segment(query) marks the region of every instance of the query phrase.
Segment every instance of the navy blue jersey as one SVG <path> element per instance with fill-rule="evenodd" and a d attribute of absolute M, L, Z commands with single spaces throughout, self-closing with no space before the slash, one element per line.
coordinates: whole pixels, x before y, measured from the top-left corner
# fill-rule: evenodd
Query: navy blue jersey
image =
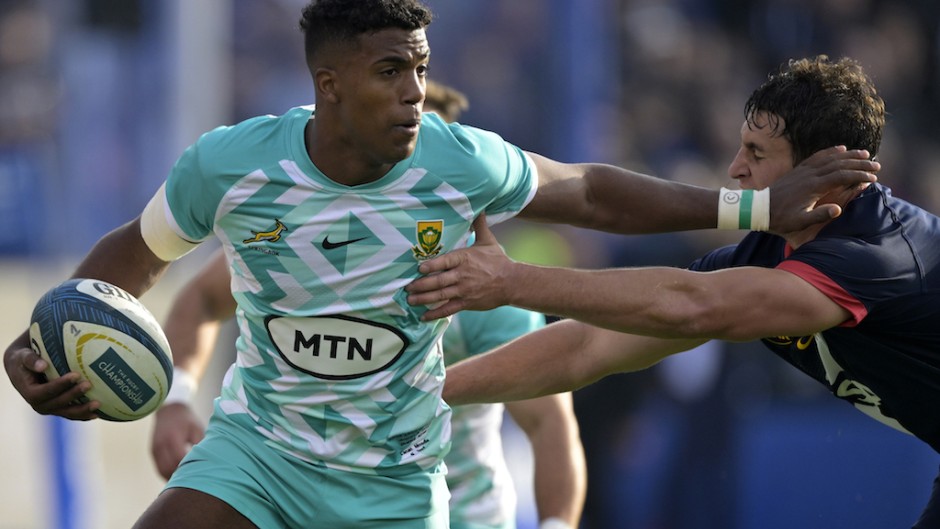
<path fill-rule="evenodd" d="M 762 340 L 772 351 L 826 386 L 836 396 L 854 404 L 856 408 L 897 429 L 915 435 L 940 453 L 940 276 L 940 218 L 891 195 L 889 188 L 873 185 L 845 207 L 844 214 L 823 228 L 815 239 L 793 250 L 778 236 L 756 232 L 748 234 L 738 245 L 717 249 L 692 264 L 691 270 L 707 271 L 740 266 L 758 266 L 783 269 L 801 276 L 851 313 L 852 318 L 840 326 L 806 337 L 769 337 Z"/>

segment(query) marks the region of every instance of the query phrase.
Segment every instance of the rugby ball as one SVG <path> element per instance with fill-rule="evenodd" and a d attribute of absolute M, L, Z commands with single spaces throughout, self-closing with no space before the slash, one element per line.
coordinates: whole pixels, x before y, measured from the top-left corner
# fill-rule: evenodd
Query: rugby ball
<path fill-rule="evenodd" d="M 149 310 L 134 296 L 109 282 L 93 279 L 70 279 L 52 288 L 39 300 L 32 313 L 29 332 L 31 346 L 49 365 L 45 374 L 50 381 L 71 371 L 77 372 L 93 386 L 82 398 L 83 403 L 94 399 L 102 404 L 97 413 L 101 418 L 112 421 L 135 421 L 155 411 L 165 399 L 172 380 L 172 358 L 169 345 L 163 330 Z"/>

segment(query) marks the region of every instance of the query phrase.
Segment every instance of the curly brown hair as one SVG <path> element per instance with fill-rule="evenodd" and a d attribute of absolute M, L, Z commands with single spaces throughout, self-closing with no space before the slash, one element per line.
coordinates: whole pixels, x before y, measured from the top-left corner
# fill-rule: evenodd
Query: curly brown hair
<path fill-rule="evenodd" d="M 428 79 L 427 83 L 424 110 L 438 113 L 446 122 L 453 122 L 458 120 L 463 111 L 469 109 L 469 103 L 467 97 L 459 91 L 449 86 Z"/>
<path fill-rule="evenodd" d="M 820 149 L 842 144 L 851 149 L 867 149 L 873 159 L 878 154 L 885 122 L 885 105 L 871 81 L 857 61 L 846 57 L 832 63 L 825 54 L 813 58 L 795 59 L 782 66 L 779 72 L 771 74 L 766 82 L 753 92 L 745 106 L 745 117 L 750 128 L 756 127 L 755 115 L 760 112 L 768 113 L 774 132 L 788 139 L 793 147 L 794 166 Z"/>

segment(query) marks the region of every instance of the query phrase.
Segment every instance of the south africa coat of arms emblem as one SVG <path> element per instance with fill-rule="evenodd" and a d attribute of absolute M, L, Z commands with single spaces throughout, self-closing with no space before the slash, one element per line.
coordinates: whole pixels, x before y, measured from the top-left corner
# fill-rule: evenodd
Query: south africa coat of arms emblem
<path fill-rule="evenodd" d="M 418 221 L 416 224 L 416 239 L 418 244 L 412 247 L 413 254 L 416 260 L 421 261 L 433 258 L 439 254 L 442 250 L 441 244 L 444 220 L 434 220 L 432 221 Z"/>

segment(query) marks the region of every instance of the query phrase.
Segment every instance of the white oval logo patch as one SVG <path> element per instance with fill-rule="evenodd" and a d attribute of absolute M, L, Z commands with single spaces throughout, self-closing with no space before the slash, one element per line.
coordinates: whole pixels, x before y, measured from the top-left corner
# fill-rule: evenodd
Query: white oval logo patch
<path fill-rule="evenodd" d="M 269 316 L 265 322 L 269 336 L 283 359 L 294 368 L 320 378 L 331 379 L 351 379 L 370 375 L 391 366 L 402 354 L 409 344 L 408 339 L 397 329 L 386 325 L 345 316 L 318 316 L 300 318 Z"/>

